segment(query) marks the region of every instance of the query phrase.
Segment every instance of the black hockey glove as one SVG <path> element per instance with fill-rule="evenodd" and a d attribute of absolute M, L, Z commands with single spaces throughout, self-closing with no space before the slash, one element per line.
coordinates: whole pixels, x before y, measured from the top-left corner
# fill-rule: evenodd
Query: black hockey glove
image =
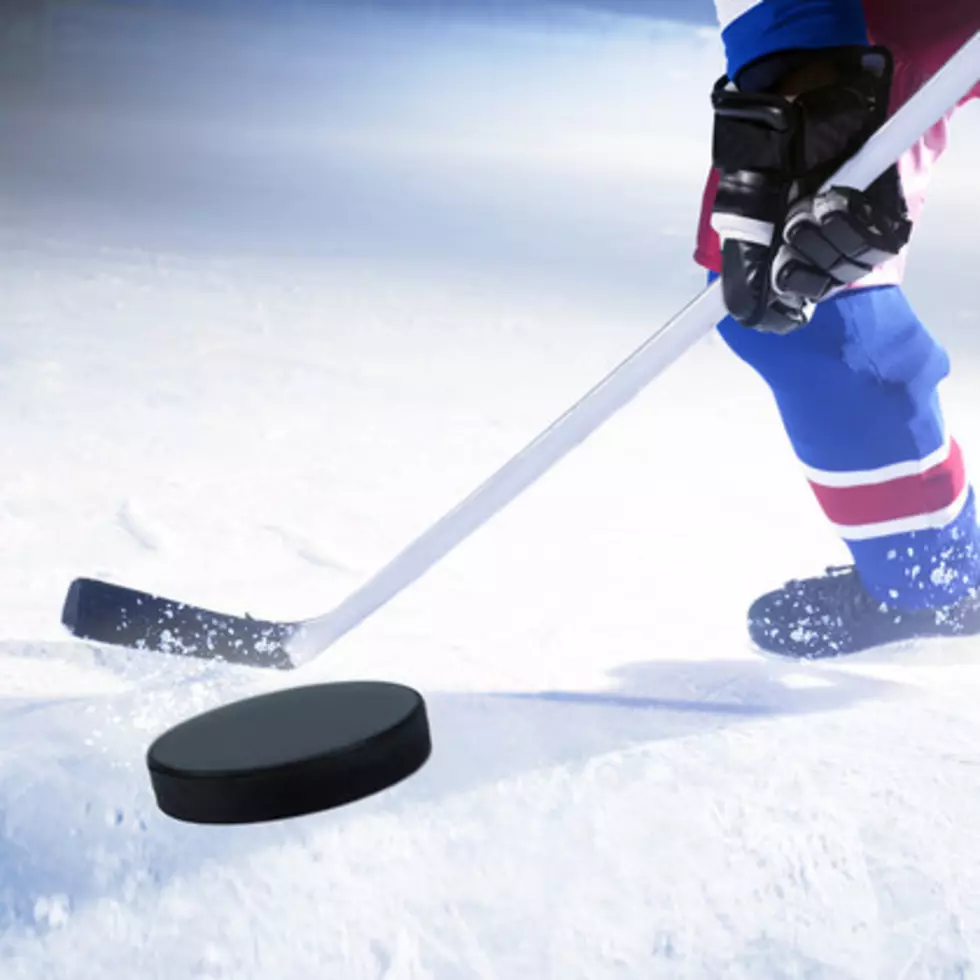
<path fill-rule="evenodd" d="M 836 187 L 818 195 L 819 186 L 859 149 L 886 118 L 892 71 L 891 57 L 884 48 L 860 48 L 833 51 L 833 80 L 795 95 L 740 91 L 724 77 L 715 86 L 712 98 L 715 113 L 713 157 L 721 176 L 711 221 L 722 240 L 722 287 L 726 308 L 739 323 L 764 331 L 786 333 L 806 323 L 815 304 L 832 290 L 862 278 L 875 267 L 900 252 L 909 239 L 911 228 L 895 165 L 890 168 L 865 192 Z"/>

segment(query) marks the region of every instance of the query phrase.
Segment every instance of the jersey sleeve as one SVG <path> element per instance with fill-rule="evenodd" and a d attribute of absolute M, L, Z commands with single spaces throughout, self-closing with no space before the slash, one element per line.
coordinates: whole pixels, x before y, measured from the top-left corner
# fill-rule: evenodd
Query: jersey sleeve
<path fill-rule="evenodd" d="M 867 44 L 868 38 L 862 0 L 714 0 L 726 53 L 728 77 L 734 79 L 743 68 L 761 57 L 781 51 Z"/>

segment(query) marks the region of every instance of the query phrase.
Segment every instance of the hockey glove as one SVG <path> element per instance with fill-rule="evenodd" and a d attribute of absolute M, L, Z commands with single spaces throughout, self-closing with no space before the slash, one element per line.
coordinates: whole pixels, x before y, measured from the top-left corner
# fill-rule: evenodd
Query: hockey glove
<path fill-rule="evenodd" d="M 722 240 L 722 287 L 726 308 L 741 325 L 783 334 L 807 323 L 813 305 L 835 289 L 859 280 L 883 262 L 901 252 L 912 232 L 895 165 L 864 192 L 840 187 L 817 193 L 821 185 L 862 146 L 886 118 L 892 71 L 891 55 L 883 48 L 836 49 L 832 80 L 794 95 L 740 91 L 724 77 L 715 86 L 712 98 L 714 109 L 713 160 L 721 176 L 711 222 Z"/>

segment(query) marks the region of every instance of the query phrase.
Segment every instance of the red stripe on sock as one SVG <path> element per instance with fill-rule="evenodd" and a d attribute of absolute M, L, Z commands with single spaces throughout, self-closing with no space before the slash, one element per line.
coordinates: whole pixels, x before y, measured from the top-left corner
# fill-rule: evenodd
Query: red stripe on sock
<path fill-rule="evenodd" d="M 949 456 L 942 462 L 922 473 L 878 483 L 839 488 L 825 486 L 811 480 L 810 484 L 827 517 L 835 524 L 848 527 L 873 524 L 933 513 L 953 504 L 966 487 L 966 474 L 962 452 L 956 441 L 951 441 Z"/>

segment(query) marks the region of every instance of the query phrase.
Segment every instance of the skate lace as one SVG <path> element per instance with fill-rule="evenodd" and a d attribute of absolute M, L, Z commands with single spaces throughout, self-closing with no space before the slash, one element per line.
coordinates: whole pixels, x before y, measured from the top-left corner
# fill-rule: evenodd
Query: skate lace
<path fill-rule="evenodd" d="M 824 576 L 806 581 L 795 580 L 792 584 L 797 586 L 802 594 L 809 593 L 810 600 L 814 605 L 827 609 L 832 609 L 843 619 L 853 619 L 861 616 L 874 602 L 861 583 L 854 565 L 826 566 Z"/>
<path fill-rule="evenodd" d="M 861 582 L 854 564 L 843 566 L 829 566 L 826 570 L 829 584 L 832 590 L 832 596 L 841 612 L 845 610 L 856 619 L 865 613 L 876 603 L 866 590 Z"/>

